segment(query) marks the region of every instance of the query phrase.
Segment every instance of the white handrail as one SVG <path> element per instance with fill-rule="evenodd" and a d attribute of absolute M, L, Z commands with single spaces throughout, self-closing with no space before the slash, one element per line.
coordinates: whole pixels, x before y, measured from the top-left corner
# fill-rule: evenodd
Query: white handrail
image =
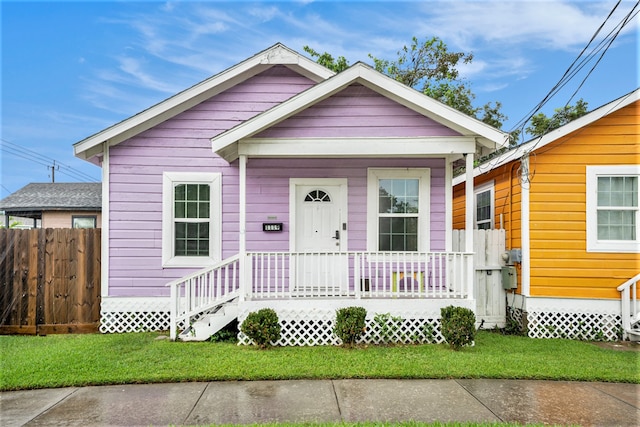
<path fill-rule="evenodd" d="M 625 282 L 619 286 L 617 288 L 618 291 L 622 291 L 624 288 L 628 288 L 639 281 L 640 281 L 640 273 L 638 273 L 638 274 Z"/>
<path fill-rule="evenodd" d="M 174 341 L 177 337 L 177 330 L 180 323 L 190 324 L 191 320 L 202 313 L 220 304 L 238 296 L 240 287 L 239 270 L 240 255 L 235 255 L 209 267 L 195 272 L 166 284 L 171 287 L 170 332 L 170 338 Z"/>
<path fill-rule="evenodd" d="M 640 273 L 618 286 L 617 290 L 621 292 L 621 310 L 622 324 L 624 339 L 628 339 L 628 333 L 631 329 L 632 318 L 638 315 L 637 284 L 640 280 Z"/>

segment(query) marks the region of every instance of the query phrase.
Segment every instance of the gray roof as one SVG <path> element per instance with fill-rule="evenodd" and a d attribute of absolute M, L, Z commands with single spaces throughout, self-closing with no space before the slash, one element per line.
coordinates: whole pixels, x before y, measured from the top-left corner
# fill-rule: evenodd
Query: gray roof
<path fill-rule="evenodd" d="M 9 212 L 26 212 L 60 210 L 92 210 L 97 211 L 101 210 L 101 200 L 102 188 L 101 183 L 31 183 L 5 198 L 0 201 L 0 209 Z"/>

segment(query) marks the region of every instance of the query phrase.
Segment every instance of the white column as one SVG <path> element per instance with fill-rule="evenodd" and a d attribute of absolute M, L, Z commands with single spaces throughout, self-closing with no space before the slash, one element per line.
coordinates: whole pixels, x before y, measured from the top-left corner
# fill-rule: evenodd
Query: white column
<path fill-rule="evenodd" d="M 240 285 L 239 294 L 239 300 L 244 302 L 246 294 L 246 280 L 247 276 L 245 271 L 246 267 L 246 166 L 247 160 L 246 155 L 240 155 L 239 158 L 239 256 L 240 254 L 239 265 L 240 269 L 239 274 Z"/>
<path fill-rule="evenodd" d="M 450 157 L 445 157 L 445 252 L 452 252 L 453 218 L 453 163 Z"/>
<path fill-rule="evenodd" d="M 474 218 L 474 179 L 473 175 L 474 153 L 467 153 L 465 157 L 466 161 L 466 172 L 465 195 L 465 252 L 473 252 L 473 240 Z"/>
<path fill-rule="evenodd" d="M 466 153 L 466 173 L 465 196 L 465 206 L 466 210 L 465 219 L 465 252 L 474 252 L 474 243 L 473 239 L 474 225 L 474 179 L 473 175 L 474 159 L 474 153 Z M 468 292 L 467 299 L 472 300 L 475 298 L 473 256 L 471 256 L 466 259 L 466 276 Z"/>

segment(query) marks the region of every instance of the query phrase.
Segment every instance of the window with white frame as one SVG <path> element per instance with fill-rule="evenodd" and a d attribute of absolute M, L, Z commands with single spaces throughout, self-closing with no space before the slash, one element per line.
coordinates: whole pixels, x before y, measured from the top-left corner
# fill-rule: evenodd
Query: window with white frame
<path fill-rule="evenodd" d="M 474 206 L 474 221 L 476 229 L 492 229 L 494 226 L 494 182 L 491 181 L 475 188 L 474 193 L 474 197 L 475 201 Z"/>
<path fill-rule="evenodd" d="M 429 210 L 430 170 L 426 168 L 419 169 L 369 169 L 368 174 L 368 225 L 368 248 L 372 251 L 429 251 Z"/>
<path fill-rule="evenodd" d="M 214 173 L 165 172 L 163 176 L 163 236 L 162 251 L 164 267 L 204 267 L 220 260 L 221 250 L 221 174 Z"/>
<path fill-rule="evenodd" d="M 638 224 L 640 220 L 639 199 L 639 189 L 640 165 L 623 165 L 621 166 L 587 166 L 586 171 L 587 192 L 586 196 L 587 210 L 587 251 L 594 252 L 640 252 L 640 237 L 638 233 Z"/>

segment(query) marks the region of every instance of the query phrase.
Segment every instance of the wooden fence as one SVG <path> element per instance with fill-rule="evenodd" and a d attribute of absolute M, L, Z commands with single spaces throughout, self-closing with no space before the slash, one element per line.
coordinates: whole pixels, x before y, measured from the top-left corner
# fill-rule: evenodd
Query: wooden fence
<path fill-rule="evenodd" d="M 503 263 L 501 256 L 505 251 L 505 230 L 498 229 L 486 230 L 473 229 L 474 249 L 474 296 L 476 300 L 476 315 L 478 320 L 484 320 L 484 328 L 490 328 L 495 326 L 504 327 L 506 323 L 506 292 L 502 286 L 501 273 L 501 267 Z M 465 230 L 453 230 L 453 251 L 465 251 Z"/>
<path fill-rule="evenodd" d="M 0 229 L 0 334 L 97 333 L 100 315 L 101 229 L 36 229 L 28 230 Z"/>

